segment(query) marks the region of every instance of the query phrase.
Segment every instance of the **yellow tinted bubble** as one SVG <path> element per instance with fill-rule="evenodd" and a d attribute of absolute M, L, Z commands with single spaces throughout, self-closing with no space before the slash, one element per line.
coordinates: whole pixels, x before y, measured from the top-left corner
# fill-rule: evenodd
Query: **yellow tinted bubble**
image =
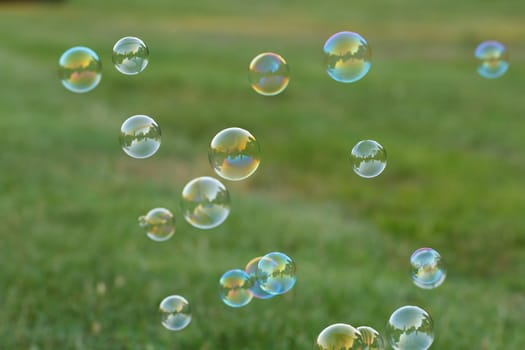
<path fill-rule="evenodd" d="M 250 279 L 250 289 L 254 297 L 260 299 L 268 299 L 273 297 L 275 295 L 266 292 L 260 288 L 259 281 L 257 274 L 258 264 L 262 257 L 257 257 L 249 261 L 245 268 L 245 271 L 248 275 Z"/>
<path fill-rule="evenodd" d="M 112 60 L 117 70 L 123 74 L 128 75 L 136 75 L 143 71 L 147 67 L 149 56 L 149 50 L 145 43 L 141 39 L 134 37 L 124 37 L 117 41 L 113 47 Z"/>
<path fill-rule="evenodd" d="M 361 333 L 363 344 L 363 350 L 384 350 L 385 346 L 384 341 L 380 333 L 371 327 L 367 326 L 361 326 L 356 329 Z"/>
<path fill-rule="evenodd" d="M 364 178 L 370 178 L 375 177 L 382 173 L 386 167 L 387 162 L 386 157 L 386 152 L 382 146 L 377 142 L 373 140 L 363 140 L 356 144 L 351 151 L 351 160 L 354 172 L 358 175 Z"/>
<path fill-rule="evenodd" d="M 140 159 L 149 157 L 156 153 L 160 146 L 161 142 L 161 131 L 159 125 L 151 117 L 144 115 L 136 115 L 128 118 L 121 126 L 119 141 L 124 152 L 131 157 Z"/>
<path fill-rule="evenodd" d="M 325 328 L 318 336 L 316 342 L 316 346 L 317 350 L 362 350 L 363 346 L 362 337 L 359 331 L 351 325 L 342 323 L 336 323 L 338 324 L 333 324 Z"/>
<path fill-rule="evenodd" d="M 346 83 L 353 83 L 363 78 L 369 72 L 371 65 L 371 50 L 366 40 L 357 33 L 344 31 L 332 35 L 326 42 L 323 49 L 325 58 L 326 71 L 331 78 L 339 82 Z"/>
<path fill-rule="evenodd" d="M 296 282 L 296 267 L 294 262 L 290 257 L 283 253 L 277 252 L 272 252 L 262 257 L 258 263 L 256 275 L 258 279 L 258 283 L 261 289 L 268 294 L 277 295 L 285 293 L 292 289 Z"/>
<path fill-rule="evenodd" d="M 187 327 L 191 321 L 192 317 L 191 310 L 190 306 L 188 302 L 184 297 L 177 295 L 169 296 L 162 300 L 159 307 L 161 315 L 161 322 L 164 327 L 169 330 L 174 331 L 178 331 L 183 329 Z"/>
<path fill-rule="evenodd" d="M 144 228 L 149 238 L 155 241 L 165 241 L 172 237 L 175 232 L 175 220 L 173 215 L 168 209 L 162 208 L 156 208 L 151 210 L 145 215 L 138 218 L 139 224 L 142 228 Z"/>
<path fill-rule="evenodd" d="M 253 295 L 250 289 L 251 284 L 249 276 L 245 271 L 238 269 L 234 269 L 223 274 L 219 281 L 220 287 L 220 296 L 222 301 L 228 306 L 238 308 L 246 305 L 253 299 Z"/>
<path fill-rule="evenodd" d="M 393 349 L 398 350 L 410 350 L 414 349 L 421 350 L 426 350 L 432 345 L 434 338 L 434 332 L 433 321 L 429 314 L 424 310 L 416 306 L 403 306 L 392 313 L 386 327 L 386 331 L 388 339 Z"/>
<path fill-rule="evenodd" d="M 249 66 L 249 81 L 254 91 L 265 96 L 273 96 L 278 94 L 285 90 L 289 82 L 289 67 L 285 60 L 280 55 L 269 52 L 261 53 L 252 60 Z"/>
<path fill-rule="evenodd" d="M 210 164 L 216 173 L 223 178 L 229 180 L 236 181 L 245 179 L 253 174 L 258 168 L 260 161 L 260 150 L 259 143 L 251 133 L 241 128 L 229 128 L 221 131 L 213 138 L 210 144 L 208 155 Z"/>
<path fill-rule="evenodd" d="M 218 226 L 224 222 L 228 216 L 230 211 L 230 198 L 229 193 L 225 186 L 219 181 L 211 177 L 200 177 L 190 181 L 184 188 L 182 192 L 182 197 L 181 204 L 184 216 L 187 222 L 194 227 L 202 229 L 210 229 Z"/>
<path fill-rule="evenodd" d="M 102 67 L 99 57 L 94 51 L 86 47 L 78 46 L 69 49 L 63 53 L 59 60 L 59 77 L 63 86 L 70 91 L 77 93 L 84 93 L 93 90 L 99 83 L 102 77 L 101 73 Z"/>

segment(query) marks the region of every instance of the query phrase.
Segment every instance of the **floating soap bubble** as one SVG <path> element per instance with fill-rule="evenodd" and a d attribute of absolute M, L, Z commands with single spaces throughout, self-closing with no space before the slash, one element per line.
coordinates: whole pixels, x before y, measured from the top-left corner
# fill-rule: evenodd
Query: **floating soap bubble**
<path fill-rule="evenodd" d="M 246 179 L 256 171 L 260 162 L 260 150 L 259 143 L 251 133 L 241 128 L 234 127 L 222 130 L 211 141 L 208 154 L 210 164 L 216 173 L 224 179 L 235 181 Z"/>
<path fill-rule="evenodd" d="M 378 142 L 371 140 L 364 140 L 357 143 L 353 148 L 351 152 L 351 160 L 354 172 L 358 175 L 364 178 L 370 178 L 375 177 L 382 173 L 385 168 L 387 163 L 386 158 L 386 152 L 382 146 Z"/>
<path fill-rule="evenodd" d="M 431 248 L 420 248 L 413 253 L 410 258 L 411 270 L 411 276 L 414 283 L 417 286 L 424 289 L 432 289 L 441 285 L 444 281 L 446 277 L 446 271 L 443 260 L 438 252 Z"/>
<path fill-rule="evenodd" d="M 202 229 L 210 229 L 218 226 L 225 221 L 229 214 L 230 210 L 230 197 L 227 188 L 219 181 L 211 177 L 204 176 L 194 179 L 187 183 L 182 192 L 182 199 L 181 204 L 184 216 L 187 222 L 194 227 Z"/>
<path fill-rule="evenodd" d="M 268 294 L 277 295 L 286 293 L 296 284 L 296 267 L 294 261 L 284 253 L 276 252 L 272 252 L 262 257 L 258 263 L 256 275 L 257 275 L 260 288 Z"/>
<path fill-rule="evenodd" d="M 162 321 L 162 325 L 167 329 L 173 331 L 178 331 L 183 329 L 187 327 L 191 321 L 192 317 L 191 310 L 190 306 L 188 302 L 184 297 L 177 295 L 171 295 L 162 300 L 160 304 L 160 310 Z"/>
<path fill-rule="evenodd" d="M 162 208 L 154 208 L 145 215 L 138 218 L 139 224 L 146 232 L 148 237 L 153 240 L 158 242 L 165 241 L 172 237 L 175 232 L 175 219 L 172 213 L 168 209 Z"/>
<path fill-rule="evenodd" d="M 138 38 L 129 36 L 120 39 L 115 44 L 113 48 L 112 60 L 117 70 L 123 74 L 128 75 L 134 75 L 138 74 L 144 70 L 148 64 L 149 50 L 143 41 Z"/>
<path fill-rule="evenodd" d="M 252 61 L 249 66 L 249 81 L 254 91 L 265 96 L 273 96 L 278 94 L 285 90 L 289 82 L 289 67 L 285 60 L 280 55 L 269 52 L 258 54 Z"/>
<path fill-rule="evenodd" d="M 351 325 L 342 323 L 336 323 L 325 328 L 318 336 L 316 342 L 317 350 L 363 350 L 363 342 L 362 337 L 359 331 Z"/>
<path fill-rule="evenodd" d="M 344 83 L 353 83 L 363 78 L 369 72 L 371 65 L 371 50 L 366 40 L 360 35 L 353 32 L 343 31 L 332 35 L 326 42 L 323 49 L 325 58 L 326 69 L 329 76 L 336 81 Z"/>
<path fill-rule="evenodd" d="M 159 125 L 151 117 L 144 115 L 137 115 L 130 117 L 122 124 L 120 132 L 120 144 L 125 153 L 131 157 L 140 159 L 149 157 L 156 153 L 160 146 L 161 142 L 161 131 Z"/>
<path fill-rule="evenodd" d="M 262 299 L 268 299 L 274 296 L 274 294 L 270 294 L 261 289 L 260 285 L 258 280 L 257 273 L 258 264 L 262 257 L 257 257 L 248 262 L 245 268 L 245 271 L 248 275 L 250 279 L 250 286 L 251 284 L 250 290 L 255 298 Z"/>
<path fill-rule="evenodd" d="M 222 301 L 228 306 L 237 308 L 247 305 L 253 298 L 252 292 L 250 291 L 251 283 L 249 275 L 245 271 L 238 269 L 234 269 L 224 273 L 220 279 L 220 296 Z"/>
<path fill-rule="evenodd" d="M 363 346 L 362 350 L 385 350 L 385 346 L 384 341 L 382 337 L 378 331 L 371 327 L 367 326 L 361 326 L 356 328 L 360 333 L 362 337 Z"/>
<path fill-rule="evenodd" d="M 494 79 L 499 77 L 506 73 L 509 67 L 509 61 L 508 53 L 504 45 L 496 41 L 485 41 L 476 48 L 474 55 L 478 62 L 477 70 L 478 74 L 485 78 Z"/>
<path fill-rule="evenodd" d="M 433 320 L 429 314 L 424 310 L 416 306 L 403 306 L 392 313 L 386 327 L 387 337 L 394 350 L 426 350 L 432 345 L 434 338 Z"/>
<path fill-rule="evenodd" d="M 102 66 L 99 57 L 94 51 L 86 47 L 78 46 L 69 49 L 63 53 L 59 60 L 59 75 L 62 85 L 69 90 L 76 93 L 84 93 L 93 90 L 100 82 L 102 75 L 101 76 Z"/>

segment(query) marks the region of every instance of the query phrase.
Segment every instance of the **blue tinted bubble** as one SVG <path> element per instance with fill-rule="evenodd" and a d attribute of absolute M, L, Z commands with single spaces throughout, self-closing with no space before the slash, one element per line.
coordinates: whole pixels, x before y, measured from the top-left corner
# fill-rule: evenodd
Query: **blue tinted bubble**
<path fill-rule="evenodd" d="M 191 310 L 190 306 L 188 302 L 184 297 L 177 295 L 171 295 L 162 300 L 159 307 L 161 315 L 162 321 L 162 325 L 167 329 L 173 331 L 178 331 L 183 329 L 187 327 L 191 321 L 192 317 Z"/>
<path fill-rule="evenodd" d="M 478 62 L 477 71 L 480 76 L 490 79 L 495 79 L 505 74 L 509 67 L 509 61 L 508 53 L 504 45 L 496 41 L 485 41 L 476 48 L 474 55 Z"/>
<path fill-rule="evenodd" d="M 251 285 L 250 289 L 254 297 L 260 299 L 268 299 L 274 296 L 274 294 L 270 294 L 261 289 L 260 285 L 258 280 L 257 273 L 258 264 L 262 257 L 257 257 L 249 261 L 245 268 L 245 272 L 249 275 Z"/>
<path fill-rule="evenodd" d="M 446 271 L 443 260 L 438 252 L 431 248 L 420 248 L 413 253 L 410 258 L 411 270 L 411 276 L 414 283 L 417 286 L 424 289 L 432 289 L 441 285 L 444 281 L 446 277 Z"/>
<path fill-rule="evenodd" d="M 433 321 L 430 315 L 424 310 L 416 306 L 402 306 L 391 314 L 386 327 L 386 331 L 389 342 L 394 350 L 426 350 L 432 345 L 434 338 L 434 330 Z"/>
<path fill-rule="evenodd" d="M 253 295 L 250 289 L 251 285 L 249 276 L 245 271 L 238 269 L 226 271 L 219 280 L 220 288 L 220 296 L 222 301 L 227 305 L 231 307 L 237 308 L 245 306 L 253 299 Z"/>
<path fill-rule="evenodd" d="M 285 254 L 278 252 L 272 252 L 262 257 L 257 266 L 257 275 L 260 288 L 267 293 L 275 295 L 283 294 L 289 291 L 296 284 L 296 267 L 294 261 Z"/>
<path fill-rule="evenodd" d="M 386 167 L 387 161 L 387 157 L 385 149 L 377 142 L 373 140 L 363 140 L 356 144 L 351 151 L 351 160 L 354 172 L 358 175 L 364 178 L 372 178 L 381 174 Z"/>
<path fill-rule="evenodd" d="M 120 39 L 115 44 L 113 48 L 112 60 L 117 70 L 123 74 L 128 75 L 134 75 L 138 74 L 144 70 L 148 64 L 149 50 L 144 42 L 138 38 L 129 36 Z"/>
<path fill-rule="evenodd" d="M 161 131 L 157 122 L 148 116 L 144 115 L 134 115 L 125 120 L 121 127 L 119 139 L 121 147 L 126 154 L 133 158 L 140 159 L 151 157 L 160 148 L 161 140 Z"/>
<path fill-rule="evenodd" d="M 339 82 L 346 83 L 351 83 L 356 82 L 363 78 L 369 72 L 371 65 L 371 50 L 366 40 L 357 33 L 345 31 L 332 35 L 326 42 L 323 49 L 325 58 L 326 71 L 331 78 Z"/>

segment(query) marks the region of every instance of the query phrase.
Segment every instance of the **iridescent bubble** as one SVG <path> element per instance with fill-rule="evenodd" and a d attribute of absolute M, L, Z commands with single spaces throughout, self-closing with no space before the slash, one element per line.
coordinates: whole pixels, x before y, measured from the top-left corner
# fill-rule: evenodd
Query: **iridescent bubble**
<path fill-rule="evenodd" d="M 86 47 L 78 46 L 69 49 L 63 53 L 59 60 L 59 77 L 64 87 L 69 90 L 76 93 L 84 93 L 93 90 L 100 82 L 102 75 L 101 76 L 102 66 L 99 57 L 94 51 Z"/>
<path fill-rule="evenodd" d="M 138 74 L 144 70 L 148 64 L 149 50 L 143 41 L 138 38 L 129 36 L 120 39 L 115 44 L 113 48 L 112 60 L 117 70 L 123 74 L 128 75 L 134 75 Z"/>
<path fill-rule="evenodd" d="M 419 248 L 410 256 L 411 272 L 411 276 L 414 283 L 417 286 L 424 289 L 432 289 L 441 285 L 444 281 L 446 277 L 446 270 L 444 266 L 444 263 L 439 253 L 435 250 L 431 248 Z"/>
<path fill-rule="evenodd" d="M 325 328 L 318 336 L 316 342 L 317 350 L 363 350 L 363 342 L 362 337 L 359 331 L 351 325 L 342 323 L 336 323 Z"/>
<path fill-rule="evenodd" d="M 343 31 L 332 35 L 326 42 L 323 49 L 325 57 L 325 63 L 327 72 L 330 77 L 338 82 L 347 83 L 353 83 L 363 78 L 369 72 L 371 65 L 371 50 L 366 40 L 358 33 Z"/>
<path fill-rule="evenodd" d="M 238 269 L 230 270 L 224 273 L 220 279 L 220 296 L 222 301 L 228 306 L 238 308 L 246 305 L 253 299 L 253 295 L 250 290 L 251 284 L 249 275 L 245 271 Z"/>
<path fill-rule="evenodd" d="M 362 337 L 363 346 L 362 350 L 384 350 L 385 348 L 384 340 L 378 331 L 371 327 L 367 326 L 361 326 L 356 328 L 360 333 Z"/>
<path fill-rule="evenodd" d="M 372 178 L 377 176 L 382 173 L 385 168 L 387 163 L 386 158 L 386 152 L 382 146 L 378 142 L 371 140 L 364 140 L 357 143 L 353 148 L 351 152 L 351 160 L 354 172 L 358 175 L 364 178 Z"/>
<path fill-rule="evenodd" d="M 424 310 L 416 306 L 403 306 L 392 313 L 386 327 L 387 337 L 394 350 L 426 350 L 432 345 L 434 338 L 433 320 L 429 314 Z"/>
<path fill-rule="evenodd" d="M 274 296 L 274 294 L 270 294 L 261 289 L 259 283 L 257 275 L 258 264 L 262 257 L 257 257 L 249 261 L 245 268 L 245 271 L 248 275 L 250 279 L 250 286 L 251 284 L 250 290 L 255 298 L 262 299 L 268 299 Z"/>
<path fill-rule="evenodd" d="M 151 117 L 144 115 L 135 115 L 125 120 L 121 127 L 119 140 L 123 151 L 131 157 L 140 159 L 149 157 L 156 153 L 160 146 L 161 142 L 161 131 L 159 125 Z"/>
<path fill-rule="evenodd" d="M 280 55 L 269 52 L 258 54 L 252 61 L 249 66 L 249 81 L 254 91 L 265 96 L 273 96 L 278 94 L 285 90 L 289 82 L 289 67 L 285 60 Z"/>
<path fill-rule="evenodd" d="M 257 275 L 260 288 L 268 294 L 277 295 L 286 293 L 296 284 L 296 267 L 294 262 L 290 257 L 283 253 L 277 252 L 272 252 L 262 257 L 258 263 L 256 275 Z"/>
<path fill-rule="evenodd" d="M 171 295 L 162 300 L 159 307 L 160 309 L 162 324 L 166 329 L 173 331 L 178 331 L 183 329 L 187 327 L 191 321 L 192 317 L 191 310 L 190 306 L 188 302 L 184 297 L 177 295 Z"/>
<path fill-rule="evenodd" d="M 230 197 L 227 188 L 219 181 L 211 177 L 204 176 L 194 179 L 187 183 L 182 192 L 182 199 L 181 204 L 184 216 L 187 222 L 194 227 L 202 229 L 210 229 L 218 226 L 225 221 L 229 214 L 230 210 Z"/>
<path fill-rule="evenodd" d="M 258 142 L 251 133 L 241 128 L 234 127 L 221 130 L 212 140 L 209 149 L 208 155 L 210 164 L 216 173 L 223 178 L 228 180 L 237 181 L 245 179 L 252 175 L 258 168 L 260 161 L 260 147 Z"/>
<path fill-rule="evenodd" d="M 172 213 L 168 209 L 162 208 L 154 208 L 145 215 L 138 218 L 139 224 L 146 232 L 148 237 L 153 240 L 158 242 L 165 241 L 172 237 L 175 232 L 175 219 Z"/>
<path fill-rule="evenodd" d="M 474 54 L 476 59 L 478 60 L 477 72 L 484 78 L 493 79 L 497 78 L 505 74 L 509 67 L 509 58 L 508 53 L 504 45 L 496 41 L 485 41 L 477 47 Z"/>

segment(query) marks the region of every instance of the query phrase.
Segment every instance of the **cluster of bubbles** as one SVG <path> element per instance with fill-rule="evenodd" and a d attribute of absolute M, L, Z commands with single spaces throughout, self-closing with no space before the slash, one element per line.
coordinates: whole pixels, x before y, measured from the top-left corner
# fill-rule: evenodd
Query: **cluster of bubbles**
<path fill-rule="evenodd" d="M 316 348 L 319 350 L 332 350 L 336 349 L 353 350 L 386 350 L 383 338 L 378 331 L 371 327 L 367 326 L 361 326 L 356 328 L 349 324 L 343 323 L 337 323 L 328 326 L 320 332 L 316 340 Z"/>
<path fill-rule="evenodd" d="M 228 306 L 236 308 L 242 307 L 251 302 L 253 298 L 262 299 L 268 299 L 285 293 L 292 289 L 296 282 L 296 268 L 295 263 L 290 257 L 283 253 L 279 252 L 271 252 L 261 257 L 257 257 L 249 261 L 244 270 L 240 269 L 235 269 L 227 271 L 222 275 L 219 281 L 219 292 L 221 300 Z"/>

